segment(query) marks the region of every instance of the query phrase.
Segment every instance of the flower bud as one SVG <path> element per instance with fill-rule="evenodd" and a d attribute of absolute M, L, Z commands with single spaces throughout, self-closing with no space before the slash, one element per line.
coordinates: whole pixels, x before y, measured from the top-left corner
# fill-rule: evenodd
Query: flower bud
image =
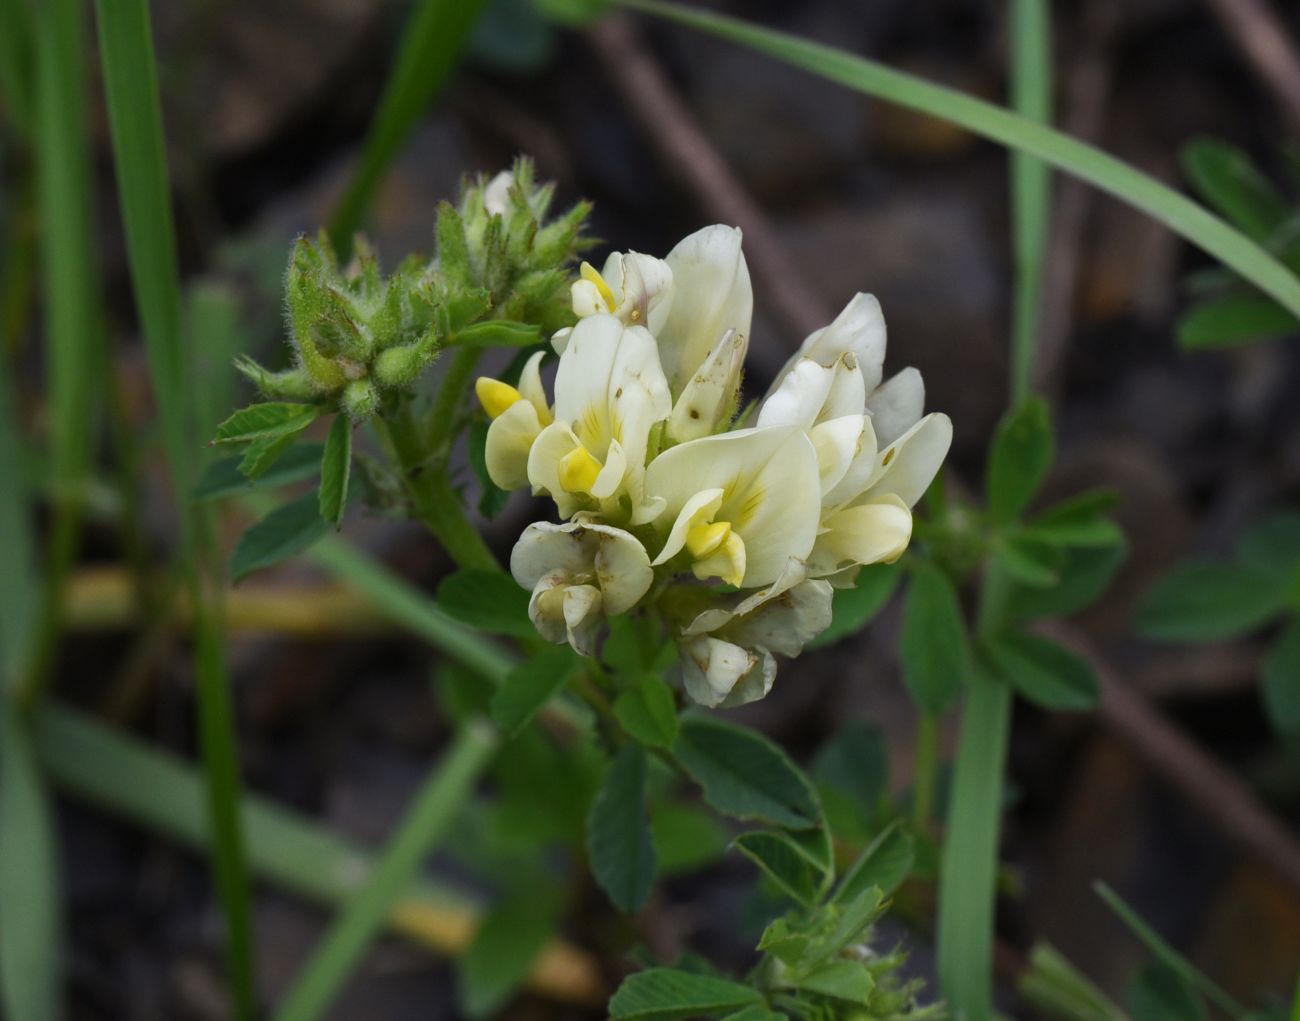
<path fill-rule="evenodd" d="M 348 414 L 355 422 L 362 422 L 372 417 L 378 409 L 380 397 L 379 392 L 373 383 L 367 379 L 359 379 L 348 384 L 343 392 L 341 403 Z"/>

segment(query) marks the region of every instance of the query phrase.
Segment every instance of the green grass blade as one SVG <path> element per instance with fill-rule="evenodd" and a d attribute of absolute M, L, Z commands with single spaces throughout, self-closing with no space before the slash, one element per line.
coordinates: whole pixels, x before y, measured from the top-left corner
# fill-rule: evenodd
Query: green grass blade
<path fill-rule="evenodd" d="M 1010 148 L 1021 150 L 1091 184 L 1138 208 L 1230 267 L 1300 316 L 1300 279 L 1258 245 L 1186 197 L 1098 149 L 1000 107 L 846 52 L 735 19 L 656 0 L 620 0 L 621 5 L 672 20 L 748 47 L 855 90 L 949 121 Z"/>
<path fill-rule="evenodd" d="M 101 723 L 88 715 L 50 700 L 38 709 L 33 730 L 38 756 L 49 777 L 60 787 L 116 816 L 204 853 L 209 846 L 207 817 L 203 802 L 203 778 L 182 759 Z M 374 868 L 371 856 L 352 842 L 316 824 L 303 815 L 264 798 L 246 795 L 242 803 L 251 863 L 258 875 L 282 888 L 325 906 L 343 906 Z M 408 897 L 457 910 L 468 910 L 473 903 L 451 888 L 420 881 L 406 888 Z"/>
<path fill-rule="evenodd" d="M 32 30 L 31 19 L 26 0 L 0 0 L 0 101 L 8 118 L 24 134 L 29 130 L 32 114 Z"/>
<path fill-rule="evenodd" d="M 191 498 L 196 442 L 191 414 L 199 387 L 190 370 L 183 341 L 182 303 L 151 28 L 146 0 L 96 0 L 99 39 L 119 195 L 136 303 L 148 352 L 154 388 L 181 527 L 181 568 L 197 610 L 195 644 L 199 733 L 207 780 L 207 798 L 213 842 L 215 880 L 226 926 L 228 967 L 236 1016 L 251 1020 L 255 1001 L 249 883 L 239 811 L 240 785 L 238 758 L 217 606 L 201 582 L 207 531 Z"/>
<path fill-rule="evenodd" d="M 1175 950 L 1153 929 L 1106 883 L 1098 881 L 1093 886 L 1098 895 L 1153 956 L 1191 986 L 1197 989 L 1231 1017 L 1244 1019 L 1251 1014 L 1245 1007 Z"/>
<path fill-rule="evenodd" d="M 944 995 L 966 1021 L 989 1021 L 991 1010 L 995 885 L 987 879 L 996 875 L 1004 772 L 1007 750 L 1011 695 L 1010 688 L 999 679 L 976 670 L 964 710 L 959 747 L 953 769 L 946 838 L 940 868 L 938 931 L 939 980 Z"/>
<path fill-rule="evenodd" d="M 37 571 L 34 555 L 35 537 L 25 476 L 21 462 L 21 440 L 14 405 L 9 362 L 0 358 L 0 480 L 0 535 L 5 538 L 0 544 L 0 605 L 6 609 L 0 615 L 0 698 L 17 694 L 29 662 L 35 617 L 32 595 L 37 589 Z"/>
<path fill-rule="evenodd" d="M 51 0 L 32 9 L 36 57 L 36 152 L 37 208 L 42 240 L 41 258 L 45 317 L 51 464 L 55 504 L 49 551 L 49 569 L 42 623 L 22 697 L 29 704 L 38 694 L 57 643 L 61 581 L 77 552 L 85 478 L 89 459 L 93 398 L 91 381 L 99 355 L 100 313 L 91 244 L 89 125 L 86 117 L 87 59 L 82 5 L 75 0 Z"/>
<path fill-rule="evenodd" d="M 1050 172 L 1041 159 L 1015 149 L 1011 154 L 1012 228 L 1016 276 L 1012 335 L 1011 382 L 1012 403 L 1017 406 L 1032 392 L 1037 326 L 1040 313 L 1044 259 L 1050 216 Z M 1050 17 L 1047 0 L 1011 0 L 1011 35 L 1012 43 L 1011 98 L 1013 108 L 1025 118 L 1038 123 L 1050 123 L 1052 86 Z"/>
<path fill-rule="evenodd" d="M 471 793 L 481 773 L 486 767 L 498 741 L 492 728 L 481 722 L 466 724 L 413 799 L 413 803 L 396 834 L 389 841 L 366 885 L 357 892 L 322 940 L 274 1016 L 279 1021 L 313 1021 L 329 1006 L 363 953 L 380 930 L 399 897 Z"/>
<path fill-rule="evenodd" d="M 13 701 L 0 699 L 0 1003 L 4 1016 L 17 1021 L 56 1021 L 59 1015 L 60 938 L 58 876 L 58 853 L 49 798 L 43 778 L 35 760 L 26 722 Z"/>
<path fill-rule="evenodd" d="M 418 0 L 404 31 L 395 63 L 371 125 L 358 168 L 331 221 L 329 232 L 336 246 L 343 255 L 350 250 L 353 234 L 360 228 L 383 175 L 410 132 L 450 74 L 486 0 Z"/>

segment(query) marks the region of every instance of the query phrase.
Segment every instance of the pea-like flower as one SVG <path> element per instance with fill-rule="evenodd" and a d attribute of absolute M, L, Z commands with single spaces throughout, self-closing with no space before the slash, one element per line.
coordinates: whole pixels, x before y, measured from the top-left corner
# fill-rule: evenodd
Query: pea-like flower
<path fill-rule="evenodd" d="M 607 615 L 623 614 L 633 608 L 650 587 L 654 577 L 646 550 L 634 536 L 620 529 L 595 522 L 575 521 L 560 525 L 542 522 L 529 525 L 512 551 L 510 569 L 518 584 L 532 592 L 528 616 L 544 638 L 557 643 L 566 642 L 583 655 L 593 655 L 597 638 Z"/>

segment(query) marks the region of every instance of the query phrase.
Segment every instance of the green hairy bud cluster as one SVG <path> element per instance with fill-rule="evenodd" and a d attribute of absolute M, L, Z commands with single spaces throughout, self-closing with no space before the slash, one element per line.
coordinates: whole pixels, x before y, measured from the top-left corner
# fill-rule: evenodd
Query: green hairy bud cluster
<path fill-rule="evenodd" d="M 286 307 L 295 366 L 275 373 L 243 357 L 235 365 L 270 399 L 321 402 L 341 408 L 358 422 L 377 414 L 386 398 L 411 388 L 446 346 L 527 345 L 573 322 L 568 296 L 572 260 L 590 242 L 580 236 L 591 206 L 580 202 L 557 220 L 545 222 L 554 186 L 535 184 L 532 162 L 520 158 L 511 171 L 466 185 L 458 206 L 443 203 L 438 212 L 435 256 L 428 260 L 413 255 L 385 277 L 374 249 L 358 236 L 353 255 L 344 265 L 324 231 L 315 239 L 300 237 L 292 250 L 286 280 Z"/>

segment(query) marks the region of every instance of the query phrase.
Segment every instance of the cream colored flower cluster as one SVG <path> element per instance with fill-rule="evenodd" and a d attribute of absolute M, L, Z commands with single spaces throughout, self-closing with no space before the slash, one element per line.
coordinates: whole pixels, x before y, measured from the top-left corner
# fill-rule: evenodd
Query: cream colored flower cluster
<path fill-rule="evenodd" d="M 680 646 L 683 684 L 695 701 L 709 706 L 742 704 L 765 696 L 777 672 L 774 655 L 793 656 L 830 623 L 832 588 L 852 583 L 859 566 L 898 559 L 912 537 L 911 509 L 933 479 L 951 443 L 951 422 L 944 414 L 923 415 L 924 390 L 919 372 L 909 367 L 882 383 L 886 336 L 879 303 L 859 293 L 832 323 L 808 336 L 762 399 L 738 417 L 742 368 L 750 332 L 753 296 L 739 231 L 719 224 L 686 237 L 663 260 L 635 252 L 612 254 L 600 273 L 585 263 L 571 292 L 578 325 L 553 337 L 560 358 L 551 402 L 541 381 L 542 352 L 530 358 L 516 387 L 487 377 L 477 380 L 477 394 L 492 420 L 485 449 L 492 480 L 507 490 L 526 486 L 553 499 L 563 523 L 537 522 L 526 529 L 511 554 L 511 573 L 532 594 L 529 614 L 542 636 L 593 654 L 606 618 L 644 605 L 665 622 Z"/>

